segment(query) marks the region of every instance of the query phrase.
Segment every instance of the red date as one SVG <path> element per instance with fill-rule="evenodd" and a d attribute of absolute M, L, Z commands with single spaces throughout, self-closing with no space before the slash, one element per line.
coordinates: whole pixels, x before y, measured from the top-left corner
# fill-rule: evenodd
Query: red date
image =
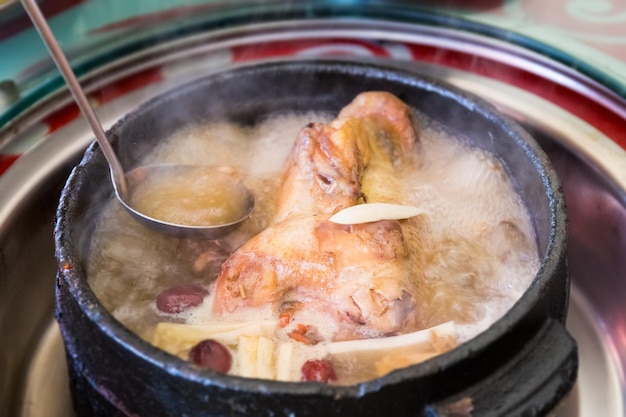
<path fill-rule="evenodd" d="M 173 314 L 177 314 L 185 311 L 202 303 L 206 295 L 208 295 L 208 291 L 201 287 L 196 285 L 181 285 L 166 289 L 157 295 L 156 302 L 157 308 L 164 313 Z"/>
<path fill-rule="evenodd" d="M 222 373 L 228 373 L 232 364 L 232 356 L 226 347 L 220 343 L 212 339 L 208 339 L 202 341 L 193 347 L 189 353 L 189 360 L 198 365 Z"/>
<path fill-rule="evenodd" d="M 335 371 L 332 363 L 327 360 L 308 360 L 303 364 L 301 369 L 302 381 L 314 381 L 327 383 L 330 381 L 334 381 L 337 379 Z"/>

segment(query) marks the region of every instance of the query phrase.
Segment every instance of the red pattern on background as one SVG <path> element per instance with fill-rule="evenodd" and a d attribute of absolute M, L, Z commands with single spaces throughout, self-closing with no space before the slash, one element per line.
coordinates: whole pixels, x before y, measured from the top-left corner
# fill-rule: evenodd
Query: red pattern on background
<path fill-rule="evenodd" d="M 452 8 L 461 9 L 467 11 L 486 12 L 492 9 L 498 8 L 503 6 L 506 0 L 420 0 L 415 2 L 420 5 L 426 5 L 438 7 L 439 9 Z"/>
<path fill-rule="evenodd" d="M 0 175 L 1 175 L 22 155 L 18 155 L 10 154 L 8 155 L 0 154 Z"/>
<path fill-rule="evenodd" d="M 51 114 L 41 121 L 48 126 L 48 130 L 47 134 L 49 134 L 64 126 L 80 116 L 80 111 L 76 104 L 70 104 Z"/>
<path fill-rule="evenodd" d="M 498 80 L 543 98 L 582 119 L 606 135 L 626 150 L 626 129 L 624 129 L 624 119 L 619 115 L 604 107 L 599 105 L 592 100 L 581 94 L 537 75 L 518 68 L 511 67 L 503 63 L 455 51 L 442 50 L 435 47 L 419 45 L 407 45 L 410 49 L 415 60 L 433 63 L 475 73 L 485 77 Z"/>
<path fill-rule="evenodd" d="M 312 48 L 332 46 L 330 47 L 335 47 L 335 52 L 326 56 L 350 55 L 349 50 L 350 47 L 359 47 L 365 49 L 374 56 L 389 56 L 389 52 L 383 47 L 377 43 L 351 39 L 342 40 L 338 39 L 332 39 L 330 40 L 305 40 L 278 42 L 267 44 L 261 44 L 249 46 L 239 46 L 232 48 L 233 62 L 242 62 L 242 61 L 294 55 L 305 51 Z"/>
<path fill-rule="evenodd" d="M 164 80 L 161 70 L 158 68 L 156 69 L 148 69 L 119 80 L 114 83 L 103 88 L 91 94 L 91 97 L 95 98 L 100 104 L 109 102 L 125 95 L 133 91 L 138 90 L 152 84 L 160 82 Z"/>
<path fill-rule="evenodd" d="M 581 94 L 537 75 L 503 63 L 472 55 L 468 53 L 448 50 L 426 45 L 404 44 L 414 60 L 437 64 L 473 73 L 503 82 L 529 92 L 555 104 L 590 124 L 610 138 L 626 151 L 626 131 L 622 117 Z M 351 48 L 361 48 L 374 56 L 392 57 L 391 51 L 373 41 L 334 39 L 336 40 L 322 40 L 290 41 L 254 46 L 233 47 L 232 54 L 233 63 L 249 60 L 292 56 L 309 51 L 321 52 L 318 47 L 329 47 L 330 53 L 350 54 Z M 105 103 L 152 84 L 163 81 L 165 77 L 161 68 L 148 70 L 129 76 L 99 90 L 89 96 L 98 103 Z M 79 117 L 80 113 L 76 105 L 68 105 L 43 120 L 48 126 L 48 134 Z M 0 174 L 18 159 L 20 155 L 0 155 Z"/>
<path fill-rule="evenodd" d="M 441 49 L 433 46 L 406 44 L 411 53 L 414 60 L 428 62 L 475 73 L 488 78 L 495 79 L 529 92 L 557 105 L 585 121 L 612 139 L 626 150 L 626 131 L 623 127 L 624 121 L 621 116 L 604 107 L 597 104 L 592 100 L 577 92 L 519 68 L 515 68 L 503 63 L 472 55 L 468 53 Z M 342 46 L 357 46 L 366 48 L 375 56 L 390 56 L 389 52 L 377 43 L 357 40 L 342 40 L 336 39 L 331 41 L 317 40 L 283 42 L 254 46 L 245 46 L 233 48 L 233 61 L 238 62 L 247 60 L 268 58 L 284 56 L 291 56 L 319 47 L 333 45 L 340 51 Z"/>
<path fill-rule="evenodd" d="M 133 91 L 138 90 L 152 84 L 160 82 L 164 80 L 161 70 L 160 69 L 149 69 L 119 80 L 112 84 L 102 88 L 89 95 L 90 100 L 94 101 L 98 104 L 106 103 L 123 96 Z M 76 104 L 72 103 L 64 107 L 43 119 L 43 123 L 48 126 L 48 134 L 52 133 L 80 116 L 80 111 Z"/>

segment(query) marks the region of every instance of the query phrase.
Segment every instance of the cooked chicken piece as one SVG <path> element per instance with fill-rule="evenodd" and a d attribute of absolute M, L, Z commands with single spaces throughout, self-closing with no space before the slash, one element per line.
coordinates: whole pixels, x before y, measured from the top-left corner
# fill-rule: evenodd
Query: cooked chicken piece
<path fill-rule="evenodd" d="M 248 241 L 225 262 L 217 283 L 214 308 L 217 313 L 233 312 L 241 308 L 271 305 L 276 312 L 285 301 L 298 300 L 300 309 L 312 308 L 319 312 L 327 312 L 331 319 L 339 324 L 342 338 L 357 338 L 364 333 L 387 334 L 414 327 L 415 322 L 414 311 L 415 307 L 411 295 L 416 284 L 412 279 L 408 254 L 399 222 L 394 220 L 354 225 L 339 225 L 316 216 L 287 219 L 267 229 Z"/>
<path fill-rule="evenodd" d="M 394 202 L 400 192 L 395 184 L 394 161 L 413 151 L 417 140 L 416 125 L 411 109 L 394 96 L 385 92 L 367 92 L 359 95 L 341 111 L 340 116 L 328 125 L 311 123 L 301 131 L 287 160 L 275 223 L 296 215 L 331 214 L 357 203 L 361 199 L 384 202 Z M 370 180 L 363 189 L 363 176 L 366 166 Z"/>
<path fill-rule="evenodd" d="M 236 250 L 223 265 L 217 281 L 214 310 L 218 314 L 231 312 L 240 308 L 272 305 L 276 313 L 284 302 L 301 301 L 298 308 L 324 312 L 337 323 L 339 330 L 334 339 L 360 338 L 415 330 L 417 313 L 413 294 L 417 291 L 416 279 L 410 268 L 410 253 L 415 252 L 405 241 L 402 227 L 398 221 L 382 221 L 360 225 L 344 226 L 329 222 L 328 218 L 335 212 L 363 201 L 401 203 L 402 191 L 397 179 L 395 164 L 408 152 L 413 151 L 417 137 L 415 125 L 410 108 L 389 93 L 374 92 L 362 94 L 342 110 L 339 117 L 328 125 L 310 124 L 301 131 L 288 159 L 278 201 L 278 209 L 272 225 Z M 410 222 L 409 235 L 417 235 L 416 222 Z"/>
<path fill-rule="evenodd" d="M 379 126 L 377 134 L 385 139 L 388 146 L 395 146 L 400 148 L 393 153 L 400 151 L 403 154 L 413 151 L 415 146 L 418 142 L 418 136 L 416 130 L 416 121 L 412 109 L 394 95 L 389 93 L 376 91 L 361 93 L 348 105 L 342 109 L 338 116 L 339 121 L 351 118 L 366 120 L 370 123 L 372 122 Z"/>
<path fill-rule="evenodd" d="M 363 170 L 369 162 L 370 154 L 368 131 L 355 127 L 350 123 L 345 123 L 339 128 L 312 122 L 301 131 L 290 154 L 286 167 L 282 187 L 278 201 L 278 213 L 274 222 L 279 222 L 290 217 L 335 212 L 355 204 L 361 195 L 361 179 Z"/>

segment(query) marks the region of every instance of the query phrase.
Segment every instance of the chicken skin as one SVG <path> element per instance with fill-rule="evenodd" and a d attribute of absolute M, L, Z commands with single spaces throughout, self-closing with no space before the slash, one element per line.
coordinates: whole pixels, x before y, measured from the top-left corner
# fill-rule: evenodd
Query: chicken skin
<path fill-rule="evenodd" d="M 409 316 L 413 308 L 411 294 L 414 290 L 409 271 L 409 257 L 399 222 L 390 220 L 356 225 L 339 225 L 315 216 L 284 220 L 254 237 L 225 262 L 217 284 L 215 305 L 220 313 L 233 312 L 240 308 L 272 306 L 272 310 L 279 311 L 284 303 L 300 302 L 299 309 L 313 308 L 317 311 L 326 311 L 332 320 L 336 322 L 342 339 L 357 338 L 364 333 L 388 334 L 413 324 L 414 319 Z"/>
<path fill-rule="evenodd" d="M 361 129 L 355 134 L 352 121 L 341 124 L 339 128 L 312 122 L 301 131 L 289 156 L 279 197 L 277 214 L 274 221 L 279 222 L 288 218 L 319 214 L 332 213 L 356 204 L 361 196 L 361 182 L 363 170 L 370 162 L 371 154 L 368 139 L 368 131 Z"/>
<path fill-rule="evenodd" d="M 331 215 L 340 210 L 356 204 L 360 198 L 368 200 L 361 186 L 366 166 L 373 176 L 385 176 L 377 182 L 393 181 L 393 161 L 414 150 L 417 138 L 412 110 L 392 94 L 381 92 L 366 92 L 359 95 L 341 111 L 339 117 L 327 125 L 312 122 L 300 132 L 286 164 L 275 222 L 299 215 L 326 214 Z M 376 201 L 389 202 L 390 198 L 383 198 Z M 395 188 L 390 192 L 397 193 Z"/>
<path fill-rule="evenodd" d="M 295 305 L 298 312 L 309 310 L 324 314 L 334 323 L 337 330 L 332 340 L 352 339 L 415 331 L 418 314 L 414 296 L 418 290 L 417 278 L 411 269 L 411 247 L 406 243 L 405 234 L 416 235 L 415 222 L 389 220 L 353 225 L 338 225 L 327 220 L 336 212 L 362 202 L 396 202 L 400 200 L 401 188 L 395 175 L 397 161 L 409 152 L 413 152 L 418 141 L 417 128 L 411 109 L 393 95 L 382 92 L 361 93 L 329 124 L 310 123 L 300 132 L 286 163 L 276 214 L 271 225 L 237 249 L 224 263 L 217 279 L 213 309 L 219 315 L 245 308 L 271 307 L 277 315 L 288 305 Z"/>

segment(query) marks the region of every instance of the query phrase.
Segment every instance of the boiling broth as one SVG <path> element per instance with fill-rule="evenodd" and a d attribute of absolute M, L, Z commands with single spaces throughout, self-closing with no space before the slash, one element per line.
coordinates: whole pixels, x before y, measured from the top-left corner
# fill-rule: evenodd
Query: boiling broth
<path fill-rule="evenodd" d="M 444 351 L 477 335 L 502 316 L 526 290 L 539 268 L 539 260 L 531 221 L 522 201 L 515 192 L 504 167 L 494 156 L 473 147 L 418 113 L 420 143 L 415 155 L 402 155 L 400 174 L 391 181 L 383 181 L 364 172 L 363 187 L 375 201 L 385 201 L 392 187 L 398 203 L 420 207 L 428 213 L 421 221 L 419 236 L 408 234 L 406 238 L 420 279 L 417 301 L 421 329 L 452 322 L 454 326 L 439 343 L 445 345 L 440 351 Z M 90 285 L 103 304 L 121 322 L 146 340 L 155 342 L 155 326 L 161 322 L 181 323 L 193 327 L 232 322 L 274 325 L 270 308 L 258 308 L 215 317 L 212 307 L 215 279 L 222 263 L 233 250 L 270 225 L 276 210 L 283 166 L 299 130 L 312 120 L 329 122 L 333 115 L 316 113 L 276 115 L 249 128 L 221 122 L 185 127 L 148 155 L 143 163 L 177 163 L 232 167 L 255 196 L 256 209 L 240 229 L 219 241 L 189 241 L 162 236 L 139 225 L 112 199 L 104 209 L 93 237 L 87 274 Z M 198 285 L 210 293 L 200 305 L 177 314 L 164 314 L 156 308 L 155 297 L 165 289 L 181 284 Z M 377 363 L 379 370 L 361 369 L 364 364 L 347 359 L 339 365 L 340 383 L 350 383 L 389 371 L 404 364 Z M 330 342 L 337 329 L 334 322 L 310 312 L 306 322 L 317 323 L 316 331 L 325 342 Z M 327 351 L 326 343 L 288 354 L 292 361 L 300 363 Z M 183 342 L 167 341 L 170 353 L 184 357 L 191 347 Z M 231 373 L 246 376 L 245 357 L 236 355 Z M 284 348 L 286 330 L 276 330 L 274 351 Z M 297 372 L 289 368 L 282 379 L 297 380 Z M 224 343 L 234 351 L 239 339 L 225 339 Z M 281 362 L 275 352 L 272 361 Z M 361 337 L 380 337 L 374 334 Z"/>

